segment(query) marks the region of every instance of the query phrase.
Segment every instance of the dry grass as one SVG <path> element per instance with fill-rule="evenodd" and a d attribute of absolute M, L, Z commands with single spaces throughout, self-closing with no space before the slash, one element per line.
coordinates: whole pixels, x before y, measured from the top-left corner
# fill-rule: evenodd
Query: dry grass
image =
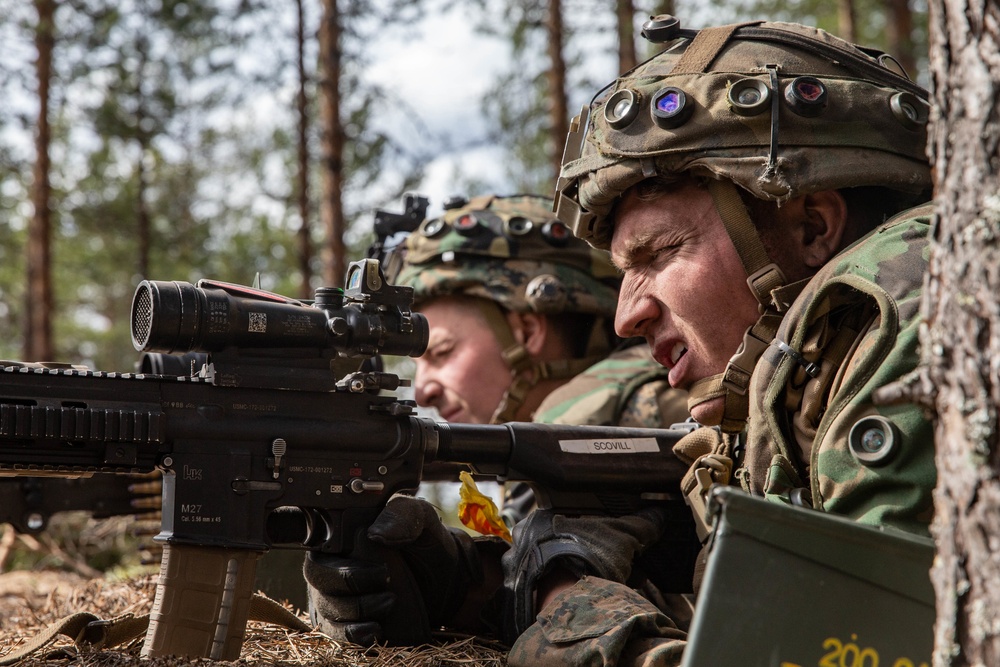
<path fill-rule="evenodd" d="M 278 627 L 250 622 L 240 661 L 231 663 L 199 659 L 158 658 L 145 660 L 139 658 L 142 639 L 108 651 L 78 650 L 69 639 L 61 637 L 44 652 L 18 663 L 25 666 L 48 665 L 94 667 L 113 667 L 139 665 L 146 667 L 166 667 L 176 665 L 309 665 L 320 667 L 374 667 L 387 666 L 412 667 L 501 667 L 507 663 L 501 647 L 470 637 L 443 637 L 438 645 L 396 648 L 378 646 L 367 648 L 337 643 L 320 632 L 293 633 Z M 99 578 L 89 580 L 72 573 L 18 571 L 0 575 L 0 657 L 14 650 L 55 621 L 76 612 L 87 611 L 103 618 L 110 618 L 126 613 L 145 614 L 149 612 L 155 588 L 155 576 L 146 576 L 122 582 Z"/>

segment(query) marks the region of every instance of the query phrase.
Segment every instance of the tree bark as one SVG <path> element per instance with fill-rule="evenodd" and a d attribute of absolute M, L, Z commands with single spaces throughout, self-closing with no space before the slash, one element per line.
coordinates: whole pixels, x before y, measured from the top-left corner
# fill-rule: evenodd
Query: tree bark
<path fill-rule="evenodd" d="M 997 417 L 1000 404 L 1000 178 L 1000 133 L 997 98 L 1000 90 L 1000 10 L 996 1 L 942 0 L 931 4 L 929 27 L 934 112 L 931 119 L 929 149 L 935 168 L 936 217 L 932 235 L 931 259 L 922 308 L 928 325 L 922 339 L 923 365 L 938 417 L 935 434 L 938 475 L 932 531 L 939 552 L 931 572 L 937 600 L 934 665 L 1000 665 L 1000 440 Z"/>
<path fill-rule="evenodd" d="M 152 245 L 152 219 L 147 201 L 147 178 L 145 158 L 152 139 L 144 128 L 144 121 L 147 117 L 146 106 L 142 84 L 146 72 L 149 59 L 149 39 L 142 34 L 136 41 L 136 50 L 138 58 L 138 75 L 134 92 L 136 101 L 135 141 L 138 152 L 136 167 L 137 190 L 136 195 L 136 220 L 138 231 L 138 263 L 137 268 L 139 276 L 144 279 L 150 278 L 150 269 Z"/>
<path fill-rule="evenodd" d="M 637 63 L 634 24 L 635 9 L 633 0 L 616 0 L 616 9 L 618 36 L 618 61 L 619 73 L 623 73 L 632 69 Z"/>
<path fill-rule="evenodd" d="M 857 41 L 856 20 L 856 12 L 854 0 L 838 0 L 837 4 L 838 12 L 838 28 L 839 36 L 845 40 L 853 43 Z M 888 0 L 891 2 L 895 0 Z"/>
<path fill-rule="evenodd" d="M 664 15 L 669 15 L 676 16 L 676 8 L 674 0 L 657 0 L 654 4 L 651 16 Z M 644 51 L 647 58 L 659 53 L 664 45 L 651 42 L 645 42 L 645 47 Z M 682 27 L 689 27 L 684 25 L 682 20 Z"/>
<path fill-rule="evenodd" d="M 298 261 L 301 280 L 299 293 L 301 298 L 310 299 L 313 293 L 311 286 L 312 275 L 311 266 L 310 218 L 309 201 L 309 154 L 308 139 L 309 117 L 308 113 L 307 82 L 305 63 L 305 21 L 303 0 L 296 0 L 297 16 L 297 60 L 299 84 L 296 103 L 298 116 L 298 207 L 300 218 L 300 225 L 297 235 L 297 247 Z"/>
<path fill-rule="evenodd" d="M 49 123 L 49 102 L 52 74 L 52 60 L 55 41 L 54 20 L 56 0 L 35 0 L 38 22 L 35 38 L 37 53 L 36 69 L 39 105 L 35 146 L 36 156 L 33 172 L 32 198 L 34 211 L 29 227 L 27 245 L 26 323 L 24 335 L 24 359 L 29 360 L 55 360 L 51 316 L 53 308 L 51 253 L 51 185 L 50 176 L 51 164 L 49 151 L 51 140 L 51 129 Z"/>
<path fill-rule="evenodd" d="M 340 16 L 337 0 L 323 0 L 323 16 L 321 22 L 319 40 L 322 73 L 320 77 L 322 136 L 322 198 L 320 207 L 325 237 L 325 242 L 322 252 L 324 285 L 329 286 L 342 286 L 346 271 L 346 249 L 344 241 L 345 223 L 342 196 L 344 180 L 343 166 L 344 148 L 344 132 L 341 122 L 340 78 L 341 74 L 341 37 Z"/>
<path fill-rule="evenodd" d="M 561 0 L 549 0 L 549 4 L 545 24 L 547 36 L 547 44 L 550 66 L 547 72 L 551 141 L 554 147 L 551 154 L 553 169 L 552 183 L 558 180 L 562 159 L 562 154 L 569 128 L 568 103 L 566 93 L 566 66 L 563 54 L 563 24 Z"/>
<path fill-rule="evenodd" d="M 913 32 L 913 16 L 907 0 L 887 0 L 886 7 L 887 20 L 886 25 L 887 47 L 888 53 L 895 57 L 911 78 L 916 78 L 917 57 L 914 51 Z"/>
<path fill-rule="evenodd" d="M 139 154 L 137 162 L 137 180 L 136 209 L 138 232 L 138 273 L 141 278 L 146 279 L 150 278 L 150 264 L 152 240 L 152 224 L 150 211 L 146 200 L 147 178 L 144 159 L 147 149 L 145 138 L 141 137 L 138 142 Z"/>

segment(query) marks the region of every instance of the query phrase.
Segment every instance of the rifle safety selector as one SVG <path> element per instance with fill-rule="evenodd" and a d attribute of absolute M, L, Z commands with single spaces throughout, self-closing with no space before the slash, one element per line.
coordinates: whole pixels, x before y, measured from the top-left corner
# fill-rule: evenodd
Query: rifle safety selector
<path fill-rule="evenodd" d="M 360 478 L 354 478 L 349 482 L 348 487 L 351 491 L 358 494 L 368 492 L 380 492 L 384 490 L 385 484 L 379 481 L 364 480 Z"/>
<path fill-rule="evenodd" d="M 287 448 L 287 442 L 282 438 L 275 438 L 272 443 L 271 448 L 273 456 L 273 478 L 276 479 L 279 477 L 281 465 L 281 460 L 285 455 Z"/>

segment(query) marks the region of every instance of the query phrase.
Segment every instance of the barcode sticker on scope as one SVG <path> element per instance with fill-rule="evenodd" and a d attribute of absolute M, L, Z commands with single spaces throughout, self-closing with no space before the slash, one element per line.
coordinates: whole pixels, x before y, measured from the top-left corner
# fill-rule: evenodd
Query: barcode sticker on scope
<path fill-rule="evenodd" d="M 655 438 L 626 438 L 624 439 L 590 439 L 560 440 L 560 449 L 567 453 L 590 454 L 627 454 L 641 452 L 660 452 L 659 444 Z"/>
<path fill-rule="evenodd" d="M 267 328 L 267 317 L 266 313 L 252 312 L 249 315 L 249 324 L 248 331 L 251 333 L 265 333 Z"/>

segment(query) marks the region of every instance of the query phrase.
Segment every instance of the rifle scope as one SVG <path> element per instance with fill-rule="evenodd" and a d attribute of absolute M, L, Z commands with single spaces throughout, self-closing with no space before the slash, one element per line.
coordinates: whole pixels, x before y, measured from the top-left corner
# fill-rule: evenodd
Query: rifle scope
<path fill-rule="evenodd" d="M 376 354 L 419 356 L 425 350 L 428 338 L 428 325 L 425 317 L 397 304 L 386 303 L 375 294 L 359 300 L 337 288 L 322 288 L 316 292 L 316 302 L 311 305 L 268 292 L 223 282 L 200 280 L 196 286 L 183 281 L 146 281 L 140 283 L 134 295 L 131 311 L 131 330 L 133 345 L 137 350 L 172 353 L 217 352 L 229 348 L 266 349 L 311 348 L 335 350 L 347 356 L 368 356 Z M 392 299 L 399 303 L 399 292 Z M 404 289 L 383 285 L 396 290 Z"/>

